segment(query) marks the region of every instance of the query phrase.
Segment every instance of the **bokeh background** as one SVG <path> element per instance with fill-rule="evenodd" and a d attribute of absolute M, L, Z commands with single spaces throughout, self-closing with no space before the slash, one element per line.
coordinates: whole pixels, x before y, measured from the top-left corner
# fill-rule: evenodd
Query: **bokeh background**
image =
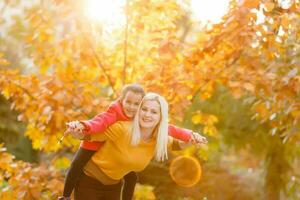
<path fill-rule="evenodd" d="M 56 142 L 63 136 L 66 122 L 91 118 L 108 107 L 109 103 L 117 98 L 122 87 L 127 83 L 138 82 L 149 91 L 158 92 L 167 98 L 170 106 L 170 123 L 199 132 L 208 138 L 209 143 L 198 148 L 192 147 L 181 152 L 174 152 L 167 163 L 152 162 L 148 168 L 139 174 L 139 183 L 136 188 L 135 199 L 224 200 L 242 199 L 293 200 L 300 199 L 300 53 L 300 0 L 118 0 L 87 1 L 57 0 L 0 0 L 0 7 L 0 195 L 0 199 L 55 199 L 62 194 L 64 175 L 80 142 L 67 136 L 60 145 Z M 198 160 L 202 168 L 201 180 L 195 186 L 187 188 L 176 185 L 169 176 L 170 161 L 180 155 L 191 156 Z"/>

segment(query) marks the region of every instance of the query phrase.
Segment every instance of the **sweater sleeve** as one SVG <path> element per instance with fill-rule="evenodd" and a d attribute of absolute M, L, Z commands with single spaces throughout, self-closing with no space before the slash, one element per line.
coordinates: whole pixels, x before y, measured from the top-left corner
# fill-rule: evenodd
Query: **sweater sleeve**
<path fill-rule="evenodd" d="M 168 129 L 168 134 L 173 137 L 177 139 L 182 141 L 187 142 L 191 139 L 191 133 L 194 131 L 187 129 L 185 129 L 177 127 L 174 125 L 169 124 Z"/>

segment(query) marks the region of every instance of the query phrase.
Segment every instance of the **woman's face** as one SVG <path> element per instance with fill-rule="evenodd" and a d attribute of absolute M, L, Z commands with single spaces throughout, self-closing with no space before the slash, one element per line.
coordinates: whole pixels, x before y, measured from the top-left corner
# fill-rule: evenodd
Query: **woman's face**
<path fill-rule="evenodd" d="M 155 100 L 145 100 L 142 105 L 139 114 L 139 123 L 142 128 L 154 128 L 159 122 L 161 118 L 160 104 Z"/>

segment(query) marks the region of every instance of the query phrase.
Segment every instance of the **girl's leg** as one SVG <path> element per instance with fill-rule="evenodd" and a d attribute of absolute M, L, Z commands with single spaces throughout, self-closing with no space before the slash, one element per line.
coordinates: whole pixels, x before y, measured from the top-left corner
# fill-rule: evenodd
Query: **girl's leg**
<path fill-rule="evenodd" d="M 95 151 L 88 150 L 81 148 L 79 148 L 74 157 L 70 167 L 68 171 L 66 176 L 63 194 L 64 197 L 70 197 L 71 194 L 74 188 L 76 183 L 83 173 L 83 168 L 85 165 L 90 159 L 95 152 Z"/>
<path fill-rule="evenodd" d="M 122 193 L 122 200 L 132 200 L 136 183 L 138 178 L 137 173 L 133 172 L 132 172 L 128 173 L 128 174 L 124 176 L 124 183 Z"/>

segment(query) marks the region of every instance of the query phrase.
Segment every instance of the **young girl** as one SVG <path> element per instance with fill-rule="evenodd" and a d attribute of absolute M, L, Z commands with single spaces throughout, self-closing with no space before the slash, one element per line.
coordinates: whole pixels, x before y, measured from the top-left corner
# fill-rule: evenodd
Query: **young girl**
<path fill-rule="evenodd" d="M 97 116 L 90 120 L 84 121 L 76 121 L 68 123 L 68 128 L 66 132 L 75 133 L 94 134 L 103 132 L 111 125 L 118 121 L 125 121 L 132 120 L 145 93 L 144 89 L 139 84 L 129 84 L 124 87 L 118 100 L 111 104 L 106 112 L 98 114 Z M 78 179 L 83 173 L 83 168 L 93 155 L 97 151 L 102 147 L 103 142 L 82 141 L 79 149 L 76 154 L 67 173 L 64 189 L 63 196 L 58 199 L 61 200 L 68 200 L 73 190 Z M 194 133 L 191 130 L 179 128 L 173 125 L 169 125 L 168 128 L 169 135 L 185 142 L 192 141 L 198 143 L 206 143 L 206 138 Z M 123 200 L 132 199 L 135 185 L 137 180 L 137 176 L 135 172 L 129 172 L 124 178 L 124 183 L 122 192 Z"/>

